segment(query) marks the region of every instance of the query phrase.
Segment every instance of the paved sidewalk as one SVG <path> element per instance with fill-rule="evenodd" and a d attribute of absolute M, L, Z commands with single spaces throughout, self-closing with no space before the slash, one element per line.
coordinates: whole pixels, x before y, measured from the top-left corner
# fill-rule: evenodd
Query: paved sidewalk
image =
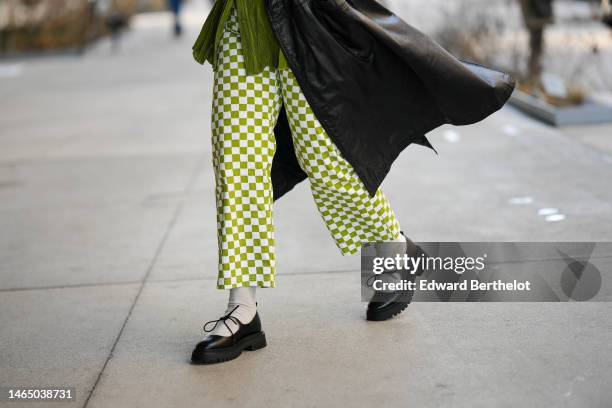
<path fill-rule="evenodd" d="M 211 163 L 209 123 L 212 73 L 191 60 L 190 46 L 207 12 L 199 2 L 188 9 L 186 36 L 177 42 L 170 37 L 170 17 L 162 14 L 141 15 L 115 55 L 104 40 L 83 57 L 62 56 L 1 62 L 0 96 L 0 386 L 76 386 L 77 401 L 65 407 L 185 407 L 470 406 L 607 406 L 612 398 L 609 368 L 612 363 L 610 303 L 516 304 L 415 304 L 400 318 L 377 324 L 364 321 L 364 305 L 359 302 L 359 257 L 340 257 L 317 213 L 306 182 L 275 205 L 278 249 L 278 289 L 257 291 L 269 347 L 217 366 L 189 366 L 190 351 L 202 336 L 201 324 L 223 312 L 226 293 L 215 289 L 216 248 L 213 177 Z M 443 127 L 430 134 L 440 156 L 420 147 L 409 148 L 398 160 L 383 187 L 408 235 L 419 241 L 610 241 L 612 237 L 612 151 L 606 138 L 612 128 L 600 126 L 559 131 L 530 120 L 508 106 L 480 124 L 463 128 Z M 558 208 L 566 219 L 549 223 L 537 210 L 548 207 Z M 511 204 L 529 196 L 530 204 Z M 1 407 L 27 406 L 0 402 Z"/>

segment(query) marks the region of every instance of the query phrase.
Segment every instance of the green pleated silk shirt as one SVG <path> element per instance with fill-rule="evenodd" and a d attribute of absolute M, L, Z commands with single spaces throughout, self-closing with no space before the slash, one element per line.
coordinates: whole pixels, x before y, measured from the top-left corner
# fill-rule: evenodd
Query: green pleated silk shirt
<path fill-rule="evenodd" d="M 198 63 L 203 64 L 207 61 L 216 69 L 217 63 L 218 47 L 222 37 L 225 24 L 230 15 L 232 8 L 236 8 L 240 32 L 243 56 L 247 75 L 254 75 L 262 72 L 265 67 L 280 68 L 287 67 L 285 59 L 281 52 L 276 38 L 272 30 L 265 8 L 264 0 L 217 0 L 209 14 L 193 47 L 193 56 Z"/>

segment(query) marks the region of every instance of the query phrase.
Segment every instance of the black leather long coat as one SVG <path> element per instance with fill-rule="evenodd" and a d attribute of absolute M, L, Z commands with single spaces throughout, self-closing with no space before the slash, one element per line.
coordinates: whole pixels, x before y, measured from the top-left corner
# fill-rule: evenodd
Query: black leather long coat
<path fill-rule="evenodd" d="M 270 22 L 290 67 L 315 115 L 346 160 L 351 164 L 369 192 L 373 196 L 387 174 L 393 162 L 408 145 L 414 143 L 432 147 L 424 134 L 443 124 L 466 125 L 480 121 L 502 107 L 514 90 L 514 82 L 509 75 L 480 65 L 458 60 L 429 37 L 411 26 L 373 0 L 266 0 Z M 272 167 L 272 179 L 275 201 L 307 177 L 296 160 L 286 115 L 282 111 L 275 129 L 277 148 Z"/>

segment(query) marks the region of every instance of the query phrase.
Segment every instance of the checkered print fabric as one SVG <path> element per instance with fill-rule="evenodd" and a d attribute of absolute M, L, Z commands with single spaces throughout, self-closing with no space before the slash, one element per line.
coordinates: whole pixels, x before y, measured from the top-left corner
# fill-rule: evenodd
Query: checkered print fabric
<path fill-rule="evenodd" d="M 274 227 L 272 218 L 273 196 L 270 172 L 276 145 L 273 132 L 282 102 L 286 108 L 298 162 L 308 176 L 315 203 L 341 254 L 351 254 L 358 251 L 362 242 L 387 241 L 399 236 L 400 227 L 388 201 L 380 189 L 372 199 L 351 166 L 343 157 L 317 120 L 304 97 L 294 76 L 288 68 L 278 70 L 267 68 L 260 74 L 247 76 L 245 69 L 236 14 L 233 10 L 226 24 L 219 48 L 218 62 L 214 77 L 212 120 L 213 166 L 215 171 L 219 260 L 218 289 L 229 289 L 244 286 L 275 287 Z"/>

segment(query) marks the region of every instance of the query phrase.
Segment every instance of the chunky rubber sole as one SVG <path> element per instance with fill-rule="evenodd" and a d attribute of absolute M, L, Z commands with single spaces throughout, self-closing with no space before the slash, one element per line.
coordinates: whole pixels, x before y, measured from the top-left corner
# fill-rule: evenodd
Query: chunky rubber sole
<path fill-rule="evenodd" d="M 408 295 L 404 295 L 402 298 L 403 301 L 392 302 L 387 306 L 381 309 L 368 309 L 366 313 L 366 320 L 371 321 L 383 321 L 388 320 L 398 315 L 404 311 L 409 305 L 411 303 L 414 292 L 413 292 Z M 372 306 L 376 306 L 376 302 L 372 302 Z"/>
<path fill-rule="evenodd" d="M 366 320 L 371 321 L 385 321 L 390 319 L 400 314 L 407 308 L 409 304 L 404 302 L 394 302 L 390 307 L 383 310 L 378 310 L 374 312 L 367 311 L 366 316 Z"/>
<path fill-rule="evenodd" d="M 262 330 L 261 332 L 250 335 L 243 338 L 231 347 L 213 350 L 201 350 L 195 349 L 192 354 L 191 361 L 194 364 L 214 364 L 229 361 L 235 359 L 241 355 L 243 350 L 252 351 L 261 349 L 267 346 L 265 334 Z"/>

